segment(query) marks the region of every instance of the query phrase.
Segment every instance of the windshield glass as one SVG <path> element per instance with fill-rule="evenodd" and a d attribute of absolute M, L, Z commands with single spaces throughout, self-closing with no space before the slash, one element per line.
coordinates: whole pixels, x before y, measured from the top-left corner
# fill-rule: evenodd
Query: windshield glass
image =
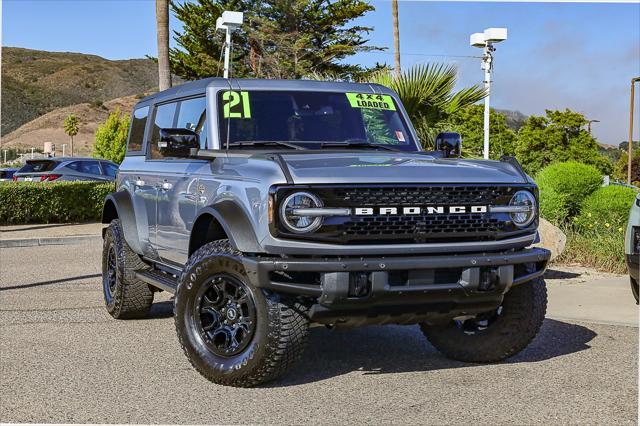
<path fill-rule="evenodd" d="M 25 164 L 19 171 L 20 173 L 37 172 L 47 172 L 53 170 L 57 166 L 57 162 L 49 160 L 36 160 L 34 161 L 28 160 Z"/>
<path fill-rule="evenodd" d="M 246 142 L 286 142 L 306 148 L 315 149 L 349 144 L 356 148 L 369 144 L 380 145 L 406 151 L 417 151 L 416 146 L 394 101 L 391 96 L 370 94 L 290 91 L 221 91 L 218 98 L 221 145 L 225 146 L 229 134 L 228 144 Z"/>

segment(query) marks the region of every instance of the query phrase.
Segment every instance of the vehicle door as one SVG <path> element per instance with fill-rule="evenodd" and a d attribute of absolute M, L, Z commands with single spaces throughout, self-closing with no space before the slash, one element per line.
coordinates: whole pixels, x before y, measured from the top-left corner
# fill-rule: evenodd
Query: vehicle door
<path fill-rule="evenodd" d="M 157 227 L 155 241 L 155 247 L 161 259 L 167 262 L 180 265 L 186 262 L 188 255 L 189 238 L 195 217 L 198 193 L 197 188 L 197 178 L 194 172 L 206 161 L 183 158 L 178 158 L 162 155 L 157 148 L 157 133 L 151 148 L 151 156 L 152 160 L 162 165 L 162 175 L 158 185 L 157 212 Z M 201 138 L 206 138 L 206 101 L 204 96 L 185 99 L 179 101 L 176 108 L 176 118 L 172 126 L 165 127 L 184 128 L 197 132 Z"/>
<path fill-rule="evenodd" d="M 118 167 L 116 165 L 109 162 L 103 161 L 101 164 L 103 172 L 103 176 L 105 177 L 105 180 L 111 181 L 115 180 L 118 171 Z"/>

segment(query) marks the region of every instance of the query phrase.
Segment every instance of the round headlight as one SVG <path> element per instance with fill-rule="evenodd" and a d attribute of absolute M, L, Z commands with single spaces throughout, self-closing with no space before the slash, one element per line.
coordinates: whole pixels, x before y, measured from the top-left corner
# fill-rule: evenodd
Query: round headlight
<path fill-rule="evenodd" d="M 510 201 L 509 206 L 515 207 L 517 211 L 510 212 L 510 216 L 514 224 L 519 227 L 526 227 L 535 219 L 536 207 L 536 200 L 531 192 L 522 190 L 514 194 Z"/>
<path fill-rule="evenodd" d="M 283 225 L 290 231 L 296 233 L 308 233 L 314 231 L 320 227 L 323 219 L 319 216 L 305 216 L 296 214 L 296 210 L 301 209 L 317 208 L 322 207 L 322 203 L 320 199 L 313 194 L 306 192 L 297 192 L 288 196 L 281 205 L 280 210 L 280 215 Z"/>

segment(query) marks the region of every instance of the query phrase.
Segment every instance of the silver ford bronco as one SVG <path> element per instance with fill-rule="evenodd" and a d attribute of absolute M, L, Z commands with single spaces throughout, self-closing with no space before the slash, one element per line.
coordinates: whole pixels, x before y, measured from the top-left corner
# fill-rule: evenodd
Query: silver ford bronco
<path fill-rule="evenodd" d="M 537 240 L 538 189 L 513 158 L 505 157 L 498 161 L 460 159 L 460 137 L 449 132 L 438 137 L 435 151 L 424 152 L 401 101 L 393 91 L 380 85 L 328 82 L 227 79 L 213 78 L 188 83 L 140 100 L 133 111 L 126 155 L 117 175 L 116 191 L 106 198 L 104 206 L 103 290 L 107 310 L 115 319 L 138 318 L 148 315 L 156 291 L 173 292 L 176 331 L 186 357 L 203 376 L 218 384 L 250 387 L 279 377 L 301 356 L 310 323 L 338 329 L 375 324 L 418 324 L 425 337 L 447 357 L 468 362 L 495 362 L 510 357 L 525 348 L 537 334 L 545 315 L 547 298 L 543 275 L 550 252 L 529 246 Z"/>

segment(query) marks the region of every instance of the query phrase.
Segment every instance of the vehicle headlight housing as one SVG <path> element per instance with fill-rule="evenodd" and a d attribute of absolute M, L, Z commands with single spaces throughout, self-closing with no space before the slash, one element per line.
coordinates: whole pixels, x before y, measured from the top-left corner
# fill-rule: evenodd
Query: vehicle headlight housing
<path fill-rule="evenodd" d="M 308 192 L 296 192 L 286 197 L 280 207 L 280 217 L 285 228 L 291 232 L 300 234 L 313 232 L 321 226 L 323 221 L 322 217 L 318 216 L 302 216 L 295 213 L 295 209 L 301 209 L 318 208 L 322 207 L 322 201 L 315 195 Z"/>
<path fill-rule="evenodd" d="M 532 223 L 536 216 L 536 201 L 534 195 L 530 192 L 522 189 L 514 194 L 509 203 L 509 207 L 514 207 L 516 211 L 511 212 L 510 216 L 514 224 L 519 227 L 526 227 Z"/>

